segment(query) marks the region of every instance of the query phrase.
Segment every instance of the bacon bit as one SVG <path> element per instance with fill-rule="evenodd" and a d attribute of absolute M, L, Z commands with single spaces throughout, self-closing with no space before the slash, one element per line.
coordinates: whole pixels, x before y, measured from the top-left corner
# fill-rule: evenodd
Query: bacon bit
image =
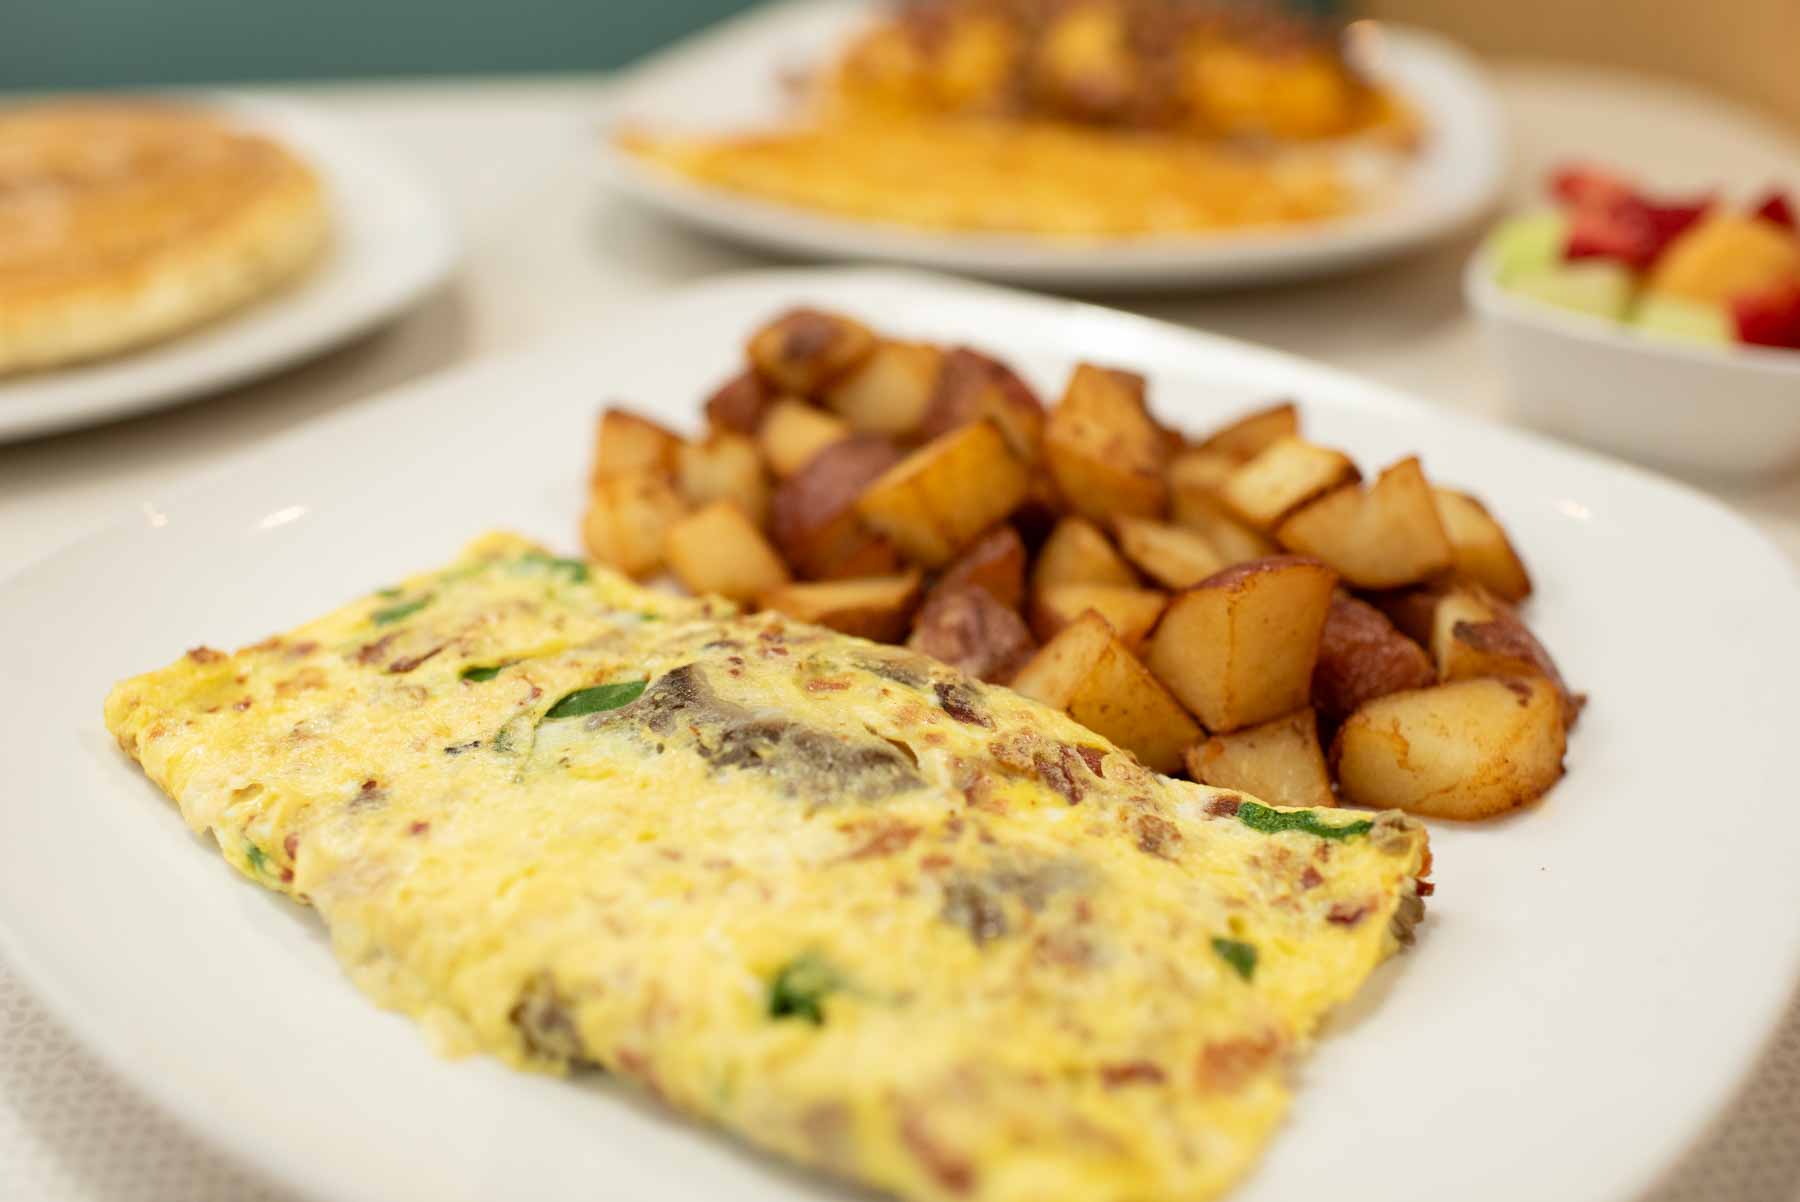
<path fill-rule="evenodd" d="M 302 658 L 312 653 L 318 649 L 319 645 L 316 641 L 306 640 L 294 644 L 288 648 L 288 656 L 295 658 Z"/>
<path fill-rule="evenodd" d="M 409 834 L 415 836 L 423 835 L 430 830 L 430 823 L 427 821 L 413 821 L 409 827 Z"/>
<path fill-rule="evenodd" d="M 781 646 L 771 646 L 763 648 L 763 653 L 765 657 L 772 656 L 786 657 L 790 654 L 788 648 Z"/>
<path fill-rule="evenodd" d="M 1231 818 L 1236 817 L 1239 811 L 1241 799 L 1234 795 L 1214 797 L 1206 806 L 1206 812 L 1214 816 Z"/>
<path fill-rule="evenodd" d="M 1070 805 L 1078 804 L 1086 793 L 1083 785 L 1075 777 L 1069 765 L 1071 759 L 1080 760 L 1066 747 L 1062 756 L 1052 759 L 1048 754 L 1040 752 L 1033 757 L 1032 763 L 1040 780 L 1065 798 Z"/>
<path fill-rule="evenodd" d="M 642 1054 L 627 1048 L 615 1048 L 614 1062 L 621 1071 L 637 1078 L 658 1101 L 666 1101 L 666 1097 L 649 1059 Z"/>
<path fill-rule="evenodd" d="M 409 673 L 441 652 L 447 644 L 441 644 L 425 652 L 414 656 L 400 658 L 392 662 L 388 667 L 387 671 L 392 674 L 402 674 Z"/>
<path fill-rule="evenodd" d="M 1415 889 L 1417 896 L 1422 898 L 1434 895 L 1435 891 L 1435 884 L 1429 881 L 1422 879 L 1415 879 Z"/>
<path fill-rule="evenodd" d="M 1109 1089 L 1137 1083 L 1164 1084 L 1168 1077 L 1160 1066 L 1148 1061 L 1132 1061 L 1120 1063 L 1100 1065 L 1101 1082 Z"/>
<path fill-rule="evenodd" d="M 193 662 L 199 664 L 208 664 L 221 661 L 226 658 L 224 653 L 203 645 L 189 649 L 186 653 L 186 657 Z"/>
<path fill-rule="evenodd" d="M 926 871 L 939 871 L 951 867 L 955 861 L 950 857 L 940 854 L 932 854 L 924 857 L 920 860 L 920 867 Z"/>
<path fill-rule="evenodd" d="M 1102 768 L 1105 753 L 1102 749 L 1088 745 L 1065 745 L 1066 749 L 1074 751 L 1081 759 L 1094 776 L 1104 779 Z"/>
<path fill-rule="evenodd" d="M 1340 902 L 1333 905 L 1327 913 L 1327 921 L 1336 925 L 1353 926 L 1360 922 L 1370 911 L 1371 907 L 1366 903 L 1351 905 L 1353 904 Z"/>
<path fill-rule="evenodd" d="M 1173 823 L 1155 814 L 1141 812 L 1135 820 L 1138 849 L 1147 854 L 1167 859 L 1173 857 L 1172 848 L 1181 841 L 1180 833 Z"/>
<path fill-rule="evenodd" d="M 1314 888 L 1322 884 L 1324 879 L 1314 866 L 1309 864 L 1300 877 L 1300 884 L 1303 890 Z"/>
<path fill-rule="evenodd" d="M 328 682 L 325 673 L 317 667 L 308 667 L 302 669 L 292 677 L 275 683 L 275 691 L 278 696 L 286 697 L 301 691 L 325 687 Z"/>
<path fill-rule="evenodd" d="M 281 870 L 280 877 L 281 882 L 285 884 L 293 882 L 294 876 L 293 868 L 284 868 Z"/>
<path fill-rule="evenodd" d="M 906 849 L 920 833 L 919 826 L 903 823 L 896 823 L 877 830 L 864 845 L 847 856 L 848 861 L 885 857 Z"/>
<path fill-rule="evenodd" d="M 290 833 L 285 836 L 282 846 L 284 851 L 290 860 L 297 860 L 297 855 L 299 844 L 299 837 L 297 833 Z"/>
<path fill-rule="evenodd" d="M 804 687 L 810 693 L 841 691 L 851 688 L 851 682 L 845 678 L 815 678 L 807 681 Z"/>
<path fill-rule="evenodd" d="M 359 790 L 366 795 L 374 792 L 380 788 L 378 781 L 375 778 L 371 778 L 364 781 Z"/>
<path fill-rule="evenodd" d="M 1522 681 L 1510 678 L 1504 678 L 1499 682 L 1514 695 L 1520 708 L 1527 707 L 1532 699 L 1533 692 L 1530 686 Z M 1457 623 L 1456 632 L 1462 634 L 1462 629 L 1469 623 Z"/>
<path fill-rule="evenodd" d="M 1330 844 L 1326 841 L 1320 840 L 1314 850 L 1313 858 L 1321 862 L 1328 862 L 1332 856 L 1332 852 Z"/>
<path fill-rule="evenodd" d="M 221 707 L 216 705 L 207 707 L 203 710 L 204 713 L 211 714 L 217 713 Z"/>
<path fill-rule="evenodd" d="M 271 636 L 244 649 L 248 652 L 266 652 L 280 649 L 284 645 L 281 636 Z"/>
<path fill-rule="evenodd" d="M 723 857 L 712 857 L 702 861 L 702 866 L 711 870 L 728 870 L 734 867 L 734 861 Z"/>
<path fill-rule="evenodd" d="M 251 708 L 253 701 L 251 697 L 244 697 L 233 703 L 232 708 L 238 712 L 243 712 Z"/>
<path fill-rule="evenodd" d="M 909 1108 L 903 1112 L 899 1129 L 902 1139 L 936 1182 L 949 1192 L 959 1195 L 970 1193 L 975 1183 L 975 1173 L 972 1165 L 959 1155 L 939 1144 L 926 1127 L 920 1115 Z"/>
<path fill-rule="evenodd" d="M 366 665 L 374 662 L 383 656 L 389 644 L 398 636 L 398 632 L 392 632 L 370 643 L 363 645 L 357 652 L 354 658 L 357 663 Z"/>
<path fill-rule="evenodd" d="M 1077 897 L 1073 907 L 1075 921 L 1079 924 L 1086 924 L 1092 920 L 1092 904 L 1086 896 Z"/>
<path fill-rule="evenodd" d="M 1268 1063 L 1280 1047 L 1280 1040 L 1272 1031 L 1253 1037 L 1246 1036 L 1208 1044 L 1199 1055 L 1196 1066 L 1196 1083 L 1201 1090 L 1212 1092 L 1235 1092 Z"/>
<path fill-rule="evenodd" d="M 993 729 L 993 720 L 978 708 L 978 695 L 968 684 L 941 681 L 934 684 L 934 691 L 944 712 L 957 721 L 971 725 Z"/>
<path fill-rule="evenodd" d="M 1038 937 L 1034 942 L 1034 950 L 1041 960 L 1066 968 L 1080 970 L 1090 967 L 1094 960 L 1094 946 L 1087 938 L 1073 931 L 1065 930 Z"/>

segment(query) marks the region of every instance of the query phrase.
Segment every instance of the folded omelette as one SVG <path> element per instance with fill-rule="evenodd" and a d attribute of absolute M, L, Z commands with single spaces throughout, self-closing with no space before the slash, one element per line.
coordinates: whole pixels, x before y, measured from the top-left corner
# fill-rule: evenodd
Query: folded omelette
<path fill-rule="evenodd" d="M 913 654 L 716 602 L 666 596 L 507 535 L 487 535 L 451 564 L 232 655 L 198 647 L 169 667 L 120 683 L 105 702 L 108 728 L 241 873 L 317 908 L 347 973 L 377 1002 L 416 1017 L 445 1052 L 486 1051 L 523 1068 L 601 1067 L 778 1155 L 911 1198 L 1121 1202 L 1211 1198 L 1245 1172 L 1286 1108 L 1285 1070 L 1328 1008 L 1347 999 L 1418 921 L 1428 854 L 1424 831 L 1403 815 L 1291 810 L 1157 775 L 1062 714 Z"/>

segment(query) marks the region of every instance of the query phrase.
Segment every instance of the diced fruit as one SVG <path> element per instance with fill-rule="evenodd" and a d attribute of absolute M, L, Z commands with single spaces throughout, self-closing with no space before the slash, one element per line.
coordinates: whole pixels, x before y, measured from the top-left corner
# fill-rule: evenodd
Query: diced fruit
<path fill-rule="evenodd" d="M 1563 256 L 1571 262 L 1594 258 L 1616 261 L 1634 271 L 1648 270 L 1681 234 L 1699 222 L 1712 205 L 1711 198 L 1685 204 L 1657 205 L 1636 197 L 1605 206 L 1588 206 L 1573 210 Z"/>
<path fill-rule="evenodd" d="M 868 329 L 847 317 L 799 307 L 785 313 L 753 334 L 748 345 L 748 359 L 761 377 L 778 390 L 803 396 L 816 395 L 827 383 L 851 370 L 875 349 L 875 337 Z"/>
<path fill-rule="evenodd" d="M 1634 285 L 1632 270 L 1619 263 L 1605 260 L 1593 260 L 1566 264 L 1543 271 L 1518 274 L 1509 282 L 1508 289 L 1515 294 L 1548 305 L 1613 321 L 1624 320 Z"/>
<path fill-rule="evenodd" d="M 854 430 L 902 438 L 917 431 L 935 394 L 943 353 L 931 344 L 884 340 L 856 366 L 825 387 L 822 394 L 823 403 L 846 419 Z"/>
<path fill-rule="evenodd" d="M 1789 194 L 1783 189 L 1773 189 L 1752 209 L 1752 215 L 1783 227 L 1791 232 L 1800 233 L 1800 218 L 1797 218 L 1794 204 Z"/>
<path fill-rule="evenodd" d="M 612 566 L 632 577 L 643 577 L 661 566 L 666 533 L 681 517 L 686 509 L 672 482 L 661 471 L 639 470 L 599 478 L 591 483 L 589 502 L 582 526 L 583 542 L 591 558 Z"/>
<path fill-rule="evenodd" d="M 725 430 L 753 436 L 760 426 L 767 410 L 776 395 L 753 370 L 745 370 L 717 389 L 703 405 L 709 426 L 715 430 Z"/>
<path fill-rule="evenodd" d="M 1679 297 L 1705 304 L 1726 304 L 1736 297 L 1800 281 L 1800 240 L 1781 226 L 1761 218 L 1716 214 L 1675 239 L 1645 281 L 1647 292 Z"/>
<path fill-rule="evenodd" d="M 1017 610 L 1024 601 L 1024 575 L 1027 556 L 1025 548 L 1016 530 L 1008 524 L 995 528 L 972 544 L 946 571 L 935 587 L 939 590 L 971 585 L 985 589 L 1001 606 Z"/>
<path fill-rule="evenodd" d="M 1502 286 L 1510 286 L 1514 280 L 1522 276 L 1556 270 L 1563 257 L 1563 249 L 1568 237 L 1569 221 L 1564 214 L 1552 211 L 1516 217 L 1501 224 L 1487 239 L 1486 252 L 1495 281 Z"/>
<path fill-rule="evenodd" d="M 908 646 L 978 678 L 999 683 L 1007 682 L 1037 650 L 1037 644 L 1017 611 L 1000 603 L 987 589 L 968 583 L 933 588 L 918 616 Z"/>
<path fill-rule="evenodd" d="M 945 354 L 935 390 L 918 433 L 927 440 L 986 417 L 998 425 L 1016 455 L 1030 464 L 1038 459 L 1045 417 L 1044 407 L 1032 389 L 1004 363 L 978 352 L 960 346 Z"/>
<path fill-rule="evenodd" d="M 755 441 L 748 436 L 725 429 L 717 429 L 700 442 L 680 444 L 676 458 L 676 477 L 679 490 L 689 505 L 702 506 L 718 500 L 732 501 L 759 527 L 768 517 L 770 487 Z"/>
<path fill-rule="evenodd" d="M 1295 510 L 1332 489 L 1361 478 L 1354 464 L 1344 453 L 1293 437 L 1278 439 L 1227 477 L 1221 490 L 1222 498 L 1235 514 L 1257 530 L 1268 531 Z"/>
<path fill-rule="evenodd" d="M 1800 349 L 1800 281 L 1793 284 L 1735 298 L 1730 307 L 1739 340 L 1747 344 L 1796 349 Z"/>
<path fill-rule="evenodd" d="M 1288 555 L 1234 566 L 1175 597 L 1150 640 L 1146 663 L 1211 731 L 1227 731 L 1256 724 L 1307 705 L 1320 639 L 1336 582 L 1335 574 L 1321 562 Z"/>
<path fill-rule="evenodd" d="M 1439 601 L 1433 615 L 1431 649 L 1439 680 L 1446 682 L 1473 678 L 1531 676 L 1547 679 L 1557 692 L 1564 726 L 1574 726 L 1581 705 L 1568 689 L 1547 650 L 1507 605 L 1471 587 L 1452 588 Z"/>
<path fill-rule="evenodd" d="M 762 606 L 801 621 L 824 626 L 842 633 L 882 642 L 895 642 L 905 635 L 921 594 L 922 578 L 916 571 L 897 576 L 786 584 L 761 596 Z"/>
<path fill-rule="evenodd" d="M 1551 193 L 1562 203 L 1571 207 L 1608 207 L 1635 197 L 1635 189 L 1631 182 L 1616 174 L 1591 164 L 1567 164 L 1552 172 L 1549 184 Z"/>
<path fill-rule="evenodd" d="M 1416 457 L 1409 457 L 1384 470 L 1370 489 L 1350 484 L 1303 507 L 1279 526 L 1275 537 L 1288 549 L 1323 560 L 1350 584 L 1365 588 L 1391 588 L 1419 581 L 1449 566 L 1453 556 L 1431 490 Z"/>
<path fill-rule="evenodd" d="M 1630 320 L 1633 327 L 1646 336 L 1713 346 L 1727 345 L 1734 341 L 1735 327 L 1731 309 L 1719 304 L 1703 304 L 1679 297 L 1660 294 L 1649 294 L 1642 298 L 1632 313 Z"/>
<path fill-rule="evenodd" d="M 1215 735 L 1188 750 L 1185 759 L 1189 775 L 1195 780 L 1214 787 L 1237 790 L 1278 806 L 1314 808 L 1336 806 L 1328 769 L 1319 741 L 1315 715 L 1311 709 L 1305 709 L 1236 732 Z"/>
<path fill-rule="evenodd" d="M 1330 759 L 1345 801 L 1374 808 L 1396 807 L 1433 817 L 1469 820 L 1492 816 L 1534 801 L 1561 777 L 1566 734 L 1554 688 L 1540 677 L 1468 680 L 1384 696 L 1365 705 L 1347 720 L 1334 738 Z"/>
<path fill-rule="evenodd" d="M 721 499 L 685 516 L 668 528 L 663 554 L 672 573 L 689 590 L 697 594 L 715 594 L 743 604 L 790 581 L 790 574 L 779 556 L 736 504 Z"/>
<path fill-rule="evenodd" d="M 1239 462 L 1248 461 L 1280 438 L 1297 436 L 1299 432 L 1298 412 L 1292 402 L 1282 402 L 1246 414 L 1212 433 L 1197 445 L 1196 451 L 1217 455 Z"/>
<path fill-rule="evenodd" d="M 1533 590 L 1529 574 L 1504 529 L 1480 501 L 1470 495 L 1443 488 L 1433 488 L 1433 496 L 1438 516 L 1451 546 L 1452 565 L 1457 572 L 1476 581 L 1501 598 L 1516 603 L 1527 597 Z"/>
<path fill-rule="evenodd" d="M 1334 596 L 1323 629 L 1311 684 L 1312 705 L 1329 722 L 1339 721 L 1369 701 L 1393 692 L 1426 687 L 1437 682 L 1437 675 L 1424 648 L 1397 630 L 1380 610 L 1340 592 Z"/>
<path fill-rule="evenodd" d="M 1200 737 L 1200 729 L 1157 679 L 1130 653 L 1099 614 L 1086 614 L 1065 628 L 1014 676 L 1011 687 L 1023 695 L 1068 712 L 1073 719 L 1137 756 L 1145 765 L 1158 772 L 1173 773 L 1180 768 L 1184 751 Z"/>
<path fill-rule="evenodd" d="M 669 475 L 674 469 L 677 451 L 682 442 L 680 436 L 655 422 L 620 408 L 608 408 L 602 413 L 597 430 L 593 475 L 594 480 L 641 471 Z"/>
<path fill-rule="evenodd" d="M 1141 571 L 1167 588 L 1178 589 L 1192 587 L 1226 567 L 1228 563 L 1203 536 L 1182 527 L 1138 518 L 1120 517 L 1115 524 L 1120 551 Z"/>
<path fill-rule="evenodd" d="M 1145 406 L 1143 377 L 1132 373 L 1080 363 L 1072 375 L 1063 398 L 1047 419 L 1043 437 L 1045 458 L 1060 495 L 1074 511 L 1099 522 L 1120 514 L 1151 517 L 1160 515 L 1166 506 L 1166 485 L 1163 475 L 1168 449 L 1163 430 L 1151 419 Z"/>
<path fill-rule="evenodd" d="M 871 435 L 853 436 L 827 447 L 777 489 L 771 505 L 770 528 L 773 541 L 796 571 L 806 578 L 883 575 L 898 569 L 898 555 L 890 543 L 867 528 L 856 513 L 855 504 L 867 486 L 901 460 L 901 452 L 887 440 Z"/>
<path fill-rule="evenodd" d="M 946 565 L 983 533 L 1010 514 L 1023 500 L 1029 487 L 1026 466 L 1013 454 L 995 423 L 983 420 L 958 428 L 919 448 L 868 486 L 857 503 L 858 513 L 871 528 L 887 536 L 904 554 L 929 567 Z"/>
<path fill-rule="evenodd" d="M 774 474 L 783 479 L 797 474 L 824 448 L 851 436 L 852 432 L 843 420 L 803 401 L 788 397 L 776 401 L 770 408 L 758 432 L 758 442 L 765 460 Z"/>
<path fill-rule="evenodd" d="M 1041 548 L 1032 572 L 1031 581 L 1034 592 L 1062 584 L 1105 584 L 1132 587 L 1139 585 L 1139 578 L 1106 537 L 1092 522 L 1080 517 L 1064 517 L 1056 526 Z"/>
<path fill-rule="evenodd" d="M 1031 610 L 1031 628 L 1040 640 L 1048 640 L 1089 611 L 1099 613 L 1128 648 L 1137 651 L 1162 614 L 1168 602 L 1167 595 L 1155 590 L 1111 585 L 1065 584 L 1048 587 L 1034 594 Z"/>

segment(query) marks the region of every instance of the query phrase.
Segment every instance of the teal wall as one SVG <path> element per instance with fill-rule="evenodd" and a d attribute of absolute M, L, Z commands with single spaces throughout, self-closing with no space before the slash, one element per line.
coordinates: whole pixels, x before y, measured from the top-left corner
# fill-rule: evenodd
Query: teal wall
<path fill-rule="evenodd" d="M 0 88 L 15 89 L 455 73 L 577 71 L 616 66 L 722 16 L 749 6 L 751 0 L 0 0 Z"/>

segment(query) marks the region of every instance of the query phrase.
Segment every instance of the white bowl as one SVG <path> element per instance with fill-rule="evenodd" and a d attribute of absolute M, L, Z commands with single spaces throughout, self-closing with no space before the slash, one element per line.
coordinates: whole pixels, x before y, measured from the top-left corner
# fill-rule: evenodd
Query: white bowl
<path fill-rule="evenodd" d="M 1527 423 L 1551 433 L 1660 467 L 1719 476 L 1767 476 L 1800 462 L 1800 351 L 1742 346 L 1708 347 L 1645 335 L 1626 325 L 1551 306 L 1507 291 L 1496 282 L 1488 255 L 1478 250 L 1465 268 L 1464 295 L 1479 316 L 1506 380 L 1513 412 Z"/>

